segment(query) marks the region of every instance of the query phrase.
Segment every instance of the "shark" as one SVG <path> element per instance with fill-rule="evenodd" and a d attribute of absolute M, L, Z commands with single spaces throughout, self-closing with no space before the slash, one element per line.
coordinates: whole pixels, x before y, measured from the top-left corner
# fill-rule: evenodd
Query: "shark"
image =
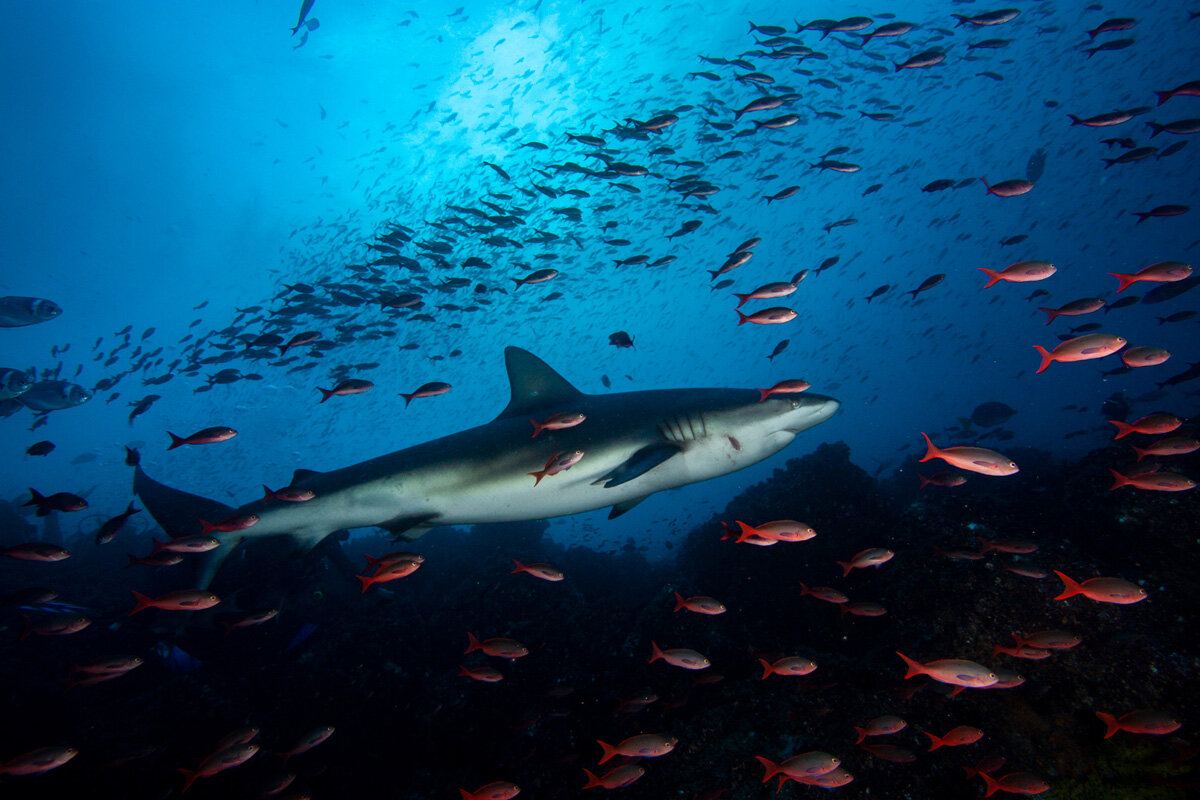
<path fill-rule="evenodd" d="M 221 545 L 207 553 L 197 575 L 197 586 L 207 587 L 225 558 L 245 541 L 287 535 L 309 550 L 336 531 L 379 526 L 401 539 L 413 540 L 435 527 L 551 518 L 611 507 L 610 519 L 626 513 L 653 494 L 725 475 L 758 463 L 785 448 L 798 434 L 829 419 L 840 409 L 839 400 L 813 393 L 762 396 L 756 389 L 706 388 L 637 391 L 599 395 L 583 393 L 537 356 L 514 346 L 504 351 L 511 398 L 500 415 L 486 424 L 332 471 L 296 470 L 290 487 L 312 491 L 313 499 L 293 503 L 268 497 L 236 508 L 164 485 L 147 475 L 133 452 L 134 492 L 169 537 L 200 533 L 202 519 L 215 522 L 238 515 L 255 515 L 259 520 L 246 529 L 213 533 Z M 538 432 L 534 423 L 561 412 L 583 415 L 581 424 Z M 537 475 L 563 454 L 569 467 L 537 479 Z"/>

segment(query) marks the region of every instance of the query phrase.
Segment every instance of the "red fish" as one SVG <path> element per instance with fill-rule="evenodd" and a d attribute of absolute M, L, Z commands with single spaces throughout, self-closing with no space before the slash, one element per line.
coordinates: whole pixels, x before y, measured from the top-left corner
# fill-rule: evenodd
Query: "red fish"
<path fill-rule="evenodd" d="M 838 605 L 842 615 L 848 614 L 867 617 L 878 617 L 887 614 L 887 609 L 878 603 L 867 601 L 858 601 L 850 603 Z"/>
<path fill-rule="evenodd" d="M 1168 100 L 1175 96 L 1187 96 L 1200 97 L 1200 81 L 1189 81 L 1172 90 L 1164 91 L 1154 91 L 1158 98 L 1158 105 L 1160 106 Z"/>
<path fill-rule="evenodd" d="M 764 670 L 761 680 L 765 680 L 772 674 L 783 676 L 805 676 L 816 670 L 817 665 L 810 660 L 802 657 L 784 657 L 772 663 L 762 658 L 758 659 Z"/>
<path fill-rule="evenodd" d="M 789 758 L 777 764 L 764 757 L 756 756 L 756 760 L 763 765 L 766 772 L 761 782 L 765 783 L 776 775 L 783 775 L 793 779 L 797 779 L 821 776 L 831 772 L 837 768 L 841 762 L 837 757 L 822 751 L 810 751 Z"/>
<path fill-rule="evenodd" d="M 31 499 L 25 502 L 22 506 L 37 506 L 36 516 L 47 516 L 51 511 L 72 512 L 85 509 L 89 506 L 84 499 L 74 494 L 66 492 L 58 492 L 46 497 L 30 487 Z"/>
<path fill-rule="evenodd" d="M 774 394 L 784 394 L 797 393 L 805 391 L 811 387 L 810 383 L 801 379 L 790 379 L 781 381 L 777 383 L 769 389 L 758 389 L 760 396 L 760 402 L 764 401 L 770 396 Z"/>
<path fill-rule="evenodd" d="M 1037 632 L 1027 637 L 1022 637 L 1014 633 L 1013 637 L 1019 647 L 1033 647 L 1054 650 L 1065 650 L 1077 646 L 1082 640 L 1079 636 L 1065 631 L 1057 630 L 1051 630 Z"/>
<path fill-rule="evenodd" d="M 544 430 L 559 430 L 574 427 L 584 422 L 586 418 L 584 414 L 576 412 L 559 412 L 549 417 L 543 422 L 531 419 L 530 422 L 534 427 L 534 432 L 530 438 L 535 438 Z"/>
<path fill-rule="evenodd" d="M 259 522 L 260 518 L 254 514 L 239 515 L 235 514 L 214 524 L 203 519 L 199 519 L 202 534 L 213 532 L 233 532 L 246 529 L 253 526 Z"/>
<path fill-rule="evenodd" d="M 906 728 L 908 723 L 898 716 L 890 715 L 884 715 L 871 720 L 863 726 L 853 726 L 858 736 L 854 744 L 859 744 L 868 737 L 873 736 L 890 735 Z"/>
<path fill-rule="evenodd" d="M 1097 577 L 1078 583 L 1056 569 L 1055 573 L 1064 583 L 1063 591 L 1053 599 L 1062 600 L 1078 595 L 1082 595 L 1094 601 L 1125 605 L 1139 602 L 1147 598 L 1147 593 L 1143 588 L 1119 578 L 1107 577 Z"/>
<path fill-rule="evenodd" d="M 1079 316 L 1096 312 L 1105 306 L 1105 301 L 1100 298 L 1084 298 L 1069 303 L 1057 309 L 1042 307 L 1037 309 L 1048 314 L 1046 325 L 1051 324 L 1057 316 Z"/>
<path fill-rule="evenodd" d="M 289 349 L 306 345 L 318 340 L 321 338 L 321 333 L 314 331 L 309 331 L 294 335 L 288 342 L 280 346 L 280 356 L 285 355 Z"/>
<path fill-rule="evenodd" d="M 1117 420 L 1109 420 L 1109 422 L 1117 427 L 1118 433 L 1114 436 L 1114 440 L 1122 438 L 1132 433 L 1139 433 L 1157 435 L 1173 432 L 1183 424 L 1179 418 L 1171 414 L 1165 413 L 1155 413 L 1143 417 L 1132 423 L 1128 423 Z"/>
<path fill-rule="evenodd" d="M 963 485 L 967 481 L 966 477 L 958 473 L 947 470 L 928 477 L 918 473 L 921 489 L 931 485 L 940 487 L 951 488 Z"/>
<path fill-rule="evenodd" d="M 406 409 L 413 399 L 430 397 L 442 395 L 450 391 L 452 387 L 450 384 L 442 382 L 430 382 L 423 385 L 411 393 L 400 393 L 400 396 L 404 397 L 406 401 L 405 405 Z"/>
<path fill-rule="evenodd" d="M 841 592 L 830 587 L 809 587 L 801 581 L 801 596 L 809 595 L 828 603 L 835 604 L 844 604 L 849 602 L 849 598 Z"/>
<path fill-rule="evenodd" d="M 526 473 L 535 478 L 535 486 L 537 486 L 543 478 L 568 470 L 582 459 L 585 454 L 581 449 L 572 451 L 559 451 L 550 457 L 542 470 Z"/>
<path fill-rule="evenodd" d="M 62 766 L 76 756 L 79 752 L 73 747 L 46 747 L 20 755 L 0 765 L 0 774 L 19 775 L 29 775 L 40 774 Z"/>
<path fill-rule="evenodd" d="M 953 728 L 941 738 L 925 730 L 925 735 L 929 737 L 931 741 L 930 751 L 946 746 L 960 746 L 972 744 L 983 738 L 984 734 L 980 729 L 965 725 Z"/>
<path fill-rule="evenodd" d="M 472 633 L 468 631 L 469 643 L 464 655 L 479 650 L 488 655 L 505 658 L 512 660 L 528 655 L 529 651 L 523 644 L 512 639 L 502 638 L 493 638 L 480 641 Z"/>
<path fill-rule="evenodd" d="M 520 793 L 520 788 L 515 784 L 509 782 L 497 781 L 483 786 L 473 792 L 460 788 L 461 800 L 509 800 Z"/>
<path fill-rule="evenodd" d="M 1030 773 L 1011 773 L 997 780 L 993 778 L 983 771 L 977 775 L 985 780 L 986 790 L 984 797 L 989 797 L 997 791 L 1016 794 L 1034 795 L 1042 793 L 1050 789 L 1049 784 L 1039 777 Z"/>
<path fill-rule="evenodd" d="M 733 293 L 735 297 L 739 298 L 738 309 L 749 300 L 766 299 L 772 299 L 787 296 L 798 290 L 796 284 L 792 282 L 776 282 L 763 285 L 748 294 Z"/>
<path fill-rule="evenodd" d="M 166 593 L 156 598 L 152 598 L 132 590 L 136 605 L 126 616 L 131 616 L 143 610 L 150 608 L 175 611 L 197 611 L 209 609 L 218 604 L 221 600 L 214 594 L 202 589 L 186 589 Z"/>
<path fill-rule="evenodd" d="M 327 740 L 337 730 L 332 726 L 323 726 L 314 729 L 303 735 L 291 749 L 278 753 L 285 761 L 292 756 L 302 754 L 311 750 Z"/>
<path fill-rule="evenodd" d="M 156 567 L 167 566 L 172 566 L 183 562 L 183 555 L 178 553 L 166 552 L 154 553 L 146 557 L 136 557 L 131 554 L 127 554 L 129 561 L 127 568 L 137 565 L 152 566 Z"/>
<path fill-rule="evenodd" d="M 133 502 L 130 502 L 125 511 L 118 515 L 109 519 L 101 525 L 97 532 L 95 540 L 96 545 L 102 545 L 111 542 L 116 536 L 125 526 L 132 515 L 141 512 L 141 509 L 135 508 Z"/>
<path fill-rule="evenodd" d="M 17 640 L 22 641 L 34 634 L 42 636 L 58 636 L 75 634 L 90 626 L 91 620 L 83 616 L 56 614 L 35 620 L 27 615 L 22 615 L 24 627 Z"/>
<path fill-rule="evenodd" d="M 983 537 L 976 536 L 982 548 L 981 552 L 985 554 L 994 551 L 1015 554 L 1029 554 L 1037 551 L 1038 547 L 1035 543 L 1022 540 L 1009 539 L 999 540 L 989 540 Z"/>
<path fill-rule="evenodd" d="M 694 596 L 685 600 L 678 592 L 674 592 L 675 602 L 674 613 L 686 609 L 695 613 L 707 615 L 718 615 L 726 612 L 725 606 L 713 598 L 705 596 Z"/>
<path fill-rule="evenodd" d="M 1012 264 L 999 271 L 986 268 L 977 268 L 985 273 L 989 279 L 984 288 L 990 288 L 1000 281 L 1015 282 L 1032 282 L 1044 280 L 1056 273 L 1056 267 L 1048 262 L 1038 261 L 1021 261 Z"/>
<path fill-rule="evenodd" d="M 0 552 L 9 557 L 18 560 L 50 563 L 60 561 L 70 557 L 70 552 L 61 547 L 43 542 L 27 542 L 4 548 L 0 548 Z"/>
<path fill-rule="evenodd" d="M 798 316 L 797 312 L 791 309 L 783 307 L 773 307 L 755 312 L 748 316 L 743 314 L 737 309 L 739 320 L 738 325 L 740 326 L 748 322 L 755 324 L 780 324 L 792 321 Z"/>
<path fill-rule="evenodd" d="M 1150 710 L 1139 710 L 1130 712 L 1118 718 L 1103 712 L 1096 712 L 1096 716 L 1106 725 L 1106 732 L 1104 738 L 1109 738 L 1119 731 L 1142 734 L 1163 735 L 1175 732 L 1181 727 L 1181 723 L 1164 713 Z"/>
<path fill-rule="evenodd" d="M 381 565 L 377 569 L 371 576 L 356 576 L 361 585 L 361 593 L 365 593 L 372 585 L 396 580 L 413 574 L 421 565 L 424 559 L 420 561 L 397 561 Z"/>
<path fill-rule="evenodd" d="M 941 459 L 952 466 L 981 474 L 995 476 L 1008 476 L 1016 473 L 1020 470 L 1015 463 L 998 452 L 983 448 L 967 446 L 958 446 L 941 449 L 934 446 L 928 435 L 921 432 L 927 444 L 927 452 L 919 461 L 923 462 L 935 459 Z"/>
<path fill-rule="evenodd" d="M 152 555 L 159 552 L 196 553 L 207 552 L 220 546 L 220 542 L 213 537 L 201 535 L 195 535 L 181 537 L 164 542 L 152 537 L 153 548 Z"/>
<path fill-rule="evenodd" d="M 1160 440 L 1145 448 L 1140 448 L 1130 445 L 1137 454 L 1139 463 L 1145 455 L 1159 456 L 1168 456 L 1186 454 L 1194 452 L 1200 448 L 1200 441 L 1194 438 L 1183 436 Z"/>
<path fill-rule="evenodd" d="M 370 381 L 359 379 L 346 379 L 337 384 L 333 389 L 317 388 L 322 394 L 322 398 L 320 402 L 322 404 L 333 396 L 344 396 L 363 393 L 373 388 L 374 384 Z"/>
<path fill-rule="evenodd" d="M 634 764 L 626 764 L 615 768 L 599 777 L 588 770 L 584 769 L 587 781 L 583 789 L 601 787 L 607 789 L 614 789 L 627 786 L 639 779 L 644 773 L 644 768 Z"/>
<path fill-rule="evenodd" d="M 603 755 L 598 763 L 603 764 L 612 758 L 618 755 L 634 758 L 651 757 L 657 757 L 671 753 L 678 741 L 675 737 L 652 734 L 640 734 L 626 739 L 616 746 L 611 745 L 599 740 L 596 742 L 601 746 Z"/>
<path fill-rule="evenodd" d="M 260 502 L 265 502 L 273 500 L 284 502 L 305 502 L 314 498 L 316 493 L 311 490 L 288 486 L 284 487 L 279 490 L 272 490 L 264 484 L 262 487 L 264 491 L 264 496 Z"/>
<path fill-rule="evenodd" d="M 893 551 L 883 548 L 871 548 L 857 553 L 849 562 L 836 561 L 836 563 L 843 568 L 844 579 L 854 568 L 878 567 L 890 560 L 895 555 Z"/>
<path fill-rule="evenodd" d="M 217 426 L 200 430 L 185 438 L 179 437 L 168 431 L 168 435 L 171 439 L 171 444 L 167 447 L 168 451 L 184 445 L 199 445 L 216 443 L 226 441 L 236 436 L 238 431 L 224 426 Z"/>
<path fill-rule="evenodd" d="M 1006 180 L 995 184 L 988 184 L 986 178 L 982 177 L 979 179 L 986 184 L 987 190 L 986 194 L 992 194 L 1001 197 L 1012 197 L 1026 194 L 1034 188 L 1034 184 L 1029 181 L 1021 179 Z"/>
<path fill-rule="evenodd" d="M 525 573 L 545 581 L 552 582 L 556 582 L 564 580 L 564 575 L 561 571 L 549 564 L 543 563 L 524 564 L 516 559 L 511 559 L 516 566 L 509 574 Z"/>
<path fill-rule="evenodd" d="M 750 526 L 740 521 L 735 521 L 740 531 L 736 543 L 742 543 L 752 538 L 788 542 L 797 542 L 809 540 L 815 537 L 816 533 L 810 526 L 790 520 L 779 520 L 761 524 L 755 527 Z"/>
<path fill-rule="evenodd" d="M 211 776 L 244 763 L 256 754 L 259 750 L 258 744 L 237 744 L 215 753 L 204 760 L 195 771 L 182 768 L 178 770 L 185 778 L 185 782 L 182 792 L 186 792 L 196 779 Z"/>
<path fill-rule="evenodd" d="M 1052 362 L 1067 363 L 1101 358 L 1119 351 L 1128 342 L 1122 337 L 1106 334 L 1090 334 L 1065 341 L 1050 351 L 1038 345 L 1032 346 L 1041 356 L 1041 363 L 1036 371 L 1039 374 L 1047 369 Z"/>
<path fill-rule="evenodd" d="M 549 281 L 559 276 L 559 271 L 554 269 L 542 269 L 531 273 L 522 279 L 510 278 L 516 285 L 514 290 L 519 288 L 524 285 L 528 284 L 532 285 Z"/>
<path fill-rule="evenodd" d="M 985 667 L 972 661 L 951 659 L 940 660 L 922 664 L 898 652 L 897 653 L 905 662 L 908 668 L 905 678 L 907 679 L 924 674 L 939 682 L 970 688 L 983 688 L 995 684 L 998 680 L 997 674 Z"/>
<path fill-rule="evenodd" d="M 711 664 L 706 657 L 694 650 L 683 648 L 675 648 L 664 651 L 652 640 L 652 653 L 648 663 L 661 659 L 674 666 L 691 670 L 700 670 L 708 668 Z"/>
<path fill-rule="evenodd" d="M 1180 473 L 1151 471 L 1129 476 L 1124 475 L 1110 468 L 1114 482 L 1108 491 L 1113 491 L 1125 486 L 1132 486 L 1143 490 L 1172 492 L 1185 491 L 1195 488 L 1196 483 Z"/>
<path fill-rule="evenodd" d="M 1123 363 L 1128 367 L 1134 368 L 1159 365 L 1167 361 L 1171 355 L 1167 350 L 1161 348 L 1148 346 L 1140 346 L 1125 350 L 1121 357 Z"/>
<path fill-rule="evenodd" d="M 503 680 L 504 676 L 499 671 L 489 667 L 480 667 L 471 669 L 460 665 L 458 676 L 470 678 L 475 681 L 493 683 Z"/>
<path fill-rule="evenodd" d="M 1117 277 L 1120 283 L 1118 293 L 1123 291 L 1135 282 L 1143 281 L 1156 282 L 1175 282 L 1183 280 L 1190 276 L 1192 272 L 1191 266 L 1179 262 L 1165 261 L 1152 264 L 1133 274 L 1107 273 L 1113 277 Z"/>

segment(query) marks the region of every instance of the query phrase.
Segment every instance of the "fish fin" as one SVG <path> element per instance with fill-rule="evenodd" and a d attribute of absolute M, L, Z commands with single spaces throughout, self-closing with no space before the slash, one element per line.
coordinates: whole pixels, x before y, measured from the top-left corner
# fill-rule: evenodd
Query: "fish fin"
<path fill-rule="evenodd" d="M 1105 739 L 1112 737 L 1120 728 L 1116 719 L 1111 715 L 1101 712 L 1095 712 L 1096 716 L 1106 725 L 1106 732 L 1104 736 Z"/>
<path fill-rule="evenodd" d="M 645 500 L 650 495 L 646 495 L 641 497 L 628 500 L 622 502 L 614 505 L 610 511 L 608 519 L 614 519 L 624 514 Z"/>
<path fill-rule="evenodd" d="M 294 485 L 300 481 L 310 479 L 323 474 L 317 471 L 305 469 L 296 469 L 293 474 L 291 485 Z"/>
<path fill-rule="evenodd" d="M 584 395 L 541 359 L 525 350 L 512 346 L 505 348 L 505 358 L 511 394 L 509 403 L 496 419 L 528 415 L 545 408 L 569 406 Z"/>
<path fill-rule="evenodd" d="M 639 477 L 682 451 L 675 443 L 659 442 L 639 449 L 624 462 L 605 475 L 593 482 L 593 485 L 603 484 L 605 488 L 611 488 L 627 482 Z"/>
<path fill-rule="evenodd" d="M 441 515 L 435 513 L 428 513 L 424 514 L 412 515 L 398 517 L 383 523 L 377 526 L 386 530 L 396 539 L 412 540 L 418 538 L 426 532 L 425 530 L 414 531 L 413 528 L 425 528 L 432 527 L 428 524 Z"/>

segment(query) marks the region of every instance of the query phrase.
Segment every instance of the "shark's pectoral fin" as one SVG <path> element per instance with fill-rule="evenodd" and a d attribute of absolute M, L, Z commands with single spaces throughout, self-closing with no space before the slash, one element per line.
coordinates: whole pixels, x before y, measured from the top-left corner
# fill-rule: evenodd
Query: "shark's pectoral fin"
<path fill-rule="evenodd" d="M 315 477 L 321 474 L 320 472 L 306 469 L 296 469 L 294 472 L 291 485 L 295 485 L 304 480 Z"/>
<path fill-rule="evenodd" d="M 646 495 L 641 497 L 630 499 L 614 505 L 611 509 L 608 515 L 609 520 L 614 519 L 624 514 L 645 500 L 650 495 Z"/>
<path fill-rule="evenodd" d="M 383 523 L 378 526 L 388 531 L 395 540 L 403 539 L 409 541 L 418 538 L 428 530 L 430 524 L 441 515 L 436 513 L 425 513 L 427 514 L 411 515 L 398 517 Z"/>
<path fill-rule="evenodd" d="M 605 488 L 611 488 L 635 479 L 681 452 L 681 448 L 677 444 L 663 442 L 646 446 L 637 451 L 625 461 L 606 474 L 594 481 L 592 485 L 603 484 Z"/>

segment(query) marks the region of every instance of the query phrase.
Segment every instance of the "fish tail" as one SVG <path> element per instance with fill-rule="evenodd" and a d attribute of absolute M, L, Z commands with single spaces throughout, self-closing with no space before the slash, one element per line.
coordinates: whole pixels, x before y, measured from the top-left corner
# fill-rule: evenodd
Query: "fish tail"
<path fill-rule="evenodd" d="M 1118 433 L 1114 436 L 1114 440 L 1122 438 L 1128 435 L 1134 431 L 1134 426 L 1125 422 L 1114 420 L 1110 420 L 1109 422 L 1117 427 Z"/>
<path fill-rule="evenodd" d="M 764 783 L 768 782 L 774 775 L 778 774 L 782 771 L 778 765 L 764 757 L 756 756 L 756 760 L 762 764 L 766 773 L 762 781 Z"/>
<path fill-rule="evenodd" d="M 843 578 L 847 577 L 853 567 L 849 562 L 834 561 L 843 568 Z"/>
<path fill-rule="evenodd" d="M 926 433 L 922 432 L 921 434 L 925 439 L 927 446 L 927 450 L 924 456 L 920 459 L 920 463 L 941 457 L 941 452 L 932 442 L 930 438 Z"/>
<path fill-rule="evenodd" d="M 945 745 L 945 741 L 933 734 L 925 730 L 924 734 L 931 739 L 931 745 L 929 749 L 931 751 L 935 750 Z"/>
<path fill-rule="evenodd" d="M 1133 212 L 1138 218 L 1137 224 L 1140 224 L 1153 215 L 1152 213 L 1148 212 Z"/>
<path fill-rule="evenodd" d="M 740 310 L 735 309 L 735 313 L 737 313 L 739 318 L 738 325 L 739 327 L 749 321 L 749 317 L 741 313 Z"/>
<path fill-rule="evenodd" d="M 470 792 L 464 789 L 460 788 L 459 789 L 461 796 L 461 800 L 475 800 L 474 795 Z M 463 673 L 467 674 L 465 668 L 460 668 L 463 669 Z"/>
<path fill-rule="evenodd" d="M 1060 571 L 1054 570 L 1055 574 L 1062 580 L 1064 585 L 1063 590 L 1060 594 L 1052 599 L 1059 600 L 1063 600 L 1082 593 L 1082 589 L 1081 585 Z"/>
<path fill-rule="evenodd" d="M 334 394 L 333 390 L 317 387 L 322 394 L 322 398 L 320 402 L 322 404 L 330 398 Z"/>
<path fill-rule="evenodd" d="M 1170 91 L 1155 91 L 1154 93 L 1158 96 L 1158 101 L 1156 105 L 1160 106 L 1173 96 L 1173 93 Z"/>
<path fill-rule="evenodd" d="M 583 788 L 584 789 L 598 787 L 603 785 L 599 778 L 593 773 L 584 767 L 584 771 L 587 778 L 587 782 Z"/>
<path fill-rule="evenodd" d="M 512 558 L 515 568 L 509 572 L 511 574 L 515 574 L 520 572 L 527 571 L 527 567 L 518 560 L 514 558 Z"/>
<path fill-rule="evenodd" d="M 360 594 L 365 593 L 374 582 L 373 577 L 357 575 L 356 578 L 361 582 L 361 589 Z"/>
<path fill-rule="evenodd" d="M 896 654 L 902 658 L 909 669 L 903 678 L 908 679 L 925 673 L 925 669 L 923 665 L 896 650 Z"/>
<path fill-rule="evenodd" d="M 1132 274 L 1108 273 L 1110 276 L 1118 278 L 1120 284 L 1117 292 L 1120 293 L 1137 281 L 1137 276 Z"/>
<path fill-rule="evenodd" d="M 1096 716 L 1106 725 L 1105 739 L 1110 738 L 1121 728 L 1114 716 L 1101 712 L 1095 712 Z"/>
<path fill-rule="evenodd" d="M 673 612 L 678 612 L 685 607 L 685 599 L 677 592 L 673 592 L 676 602 Z"/>
<path fill-rule="evenodd" d="M 1153 139 L 1157 135 L 1165 130 L 1165 126 L 1152 122 L 1146 122 L 1151 127 L 1153 131 L 1149 138 Z"/>
<path fill-rule="evenodd" d="M 1038 345 L 1033 345 L 1034 349 L 1038 351 L 1041 357 L 1041 362 L 1038 369 L 1037 368 L 1036 373 L 1040 373 L 1047 369 L 1054 360 L 1053 355 L 1044 348 Z"/>
<path fill-rule="evenodd" d="M 542 430 L 544 426 L 536 420 L 530 419 L 530 423 L 534 426 L 534 432 L 531 437 L 535 439 Z"/>
<path fill-rule="evenodd" d="M 984 772 L 981 771 L 976 774 L 984 779 L 986 787 L 986 791 L 984 797 L 989 797 L 997 791 L 1000 787 L 1000 783 Z"/>
<path fill-rule="evenodd" d="M 274 498 L 275 494 L 265 483 L 262 487 L 264 491 L 264 496 L 260 502 L 266 502 Z"/>
<path fill-rule="evenodd" d="M 482 646 L 478 639 L 470 632 L 467 633 L 469 641 L 468 647 L 464 654 L 468 654 L 476 650 L 482 649 Z"/>
<path fill-rule="evenodd" d="M 1060 313 L 1057 309 L 1046 308 L 1044 307 L 1039 307 L 1038 310 L 1047 313 L 1048 317 L 1046 323 L 1047 327 Z"/>
<path fill-rule="evenodd" d="M 665 657 L 662 651 L 656 643 L 656 642 L 652 640 L 652 653 L 648 663 L 652 663 L 657 660 Z"/>
<path fill-rule="evenodd" d="M 413 394 L 407 394 L 401 393 L 401 396 L 405 398 L 405 407 L 407 408 L 414 396 Z"/>
<path fill-rule="evenodd" d="M 864 741 L 867 735 L 864 727 L 854 726 L 857 736 L 855 744 L 859 744 Z"/>
<path fill-rule="evenodd" d="M 760 394 L 760 398 L 759 402 L 764 402 L 771 393 L 771 389 L 758 389 Z M 768 357 L 770 361 L 774 357 L 769 357 Z"/>
<path fill-rule="evenodd" d="M 135 607 L 126 616 L 131 616 L 143 610 L 152 606 L 152 599 L 134 590 L 130 590 L 135 600 Z"/>
<path fill-rule="evenodd" d="M 618 749 L 611 745 L 597 739 L 597 743 L 601 746 L 603 755 L 598 763 L 603 764 L 618 754 Z"/>
<path fill-rule="evenodd" d="M 744 294 L 734 293 L 735 297 L 739 298 L 740 302 L 738 303 L 737 308 L 739 308 L 746 302 L 751 298 L 752 294 Z"/>
<path fill-rule="evenodd" d="M 186 443 L 185 439 L 179 437 L 168 431 L 168 435 L 171 439 L 171 443 L 167 449 L 172 450 Z"/>
<path fill-rule="evenodd" d="M 764 658 L 759 658 L 758 660 L 763 666 L 764 671 L 761 680 L 766 680 L 771 675 L 774 670 L 772 664 Z M 765 781 L 768 778 L 764 778 Z"/>
<path fill-rule="evenodd" d="M 742 543 L 753 536 L 757 535 L 757 531 L 752 527 L 739 520 L 734 522 L 738 527 L 740 532 L 739 536 L 736 540 L 736 543 Z"/>
<path fill-rule="evenodd" d="M 1144 450 L 1133 445 L 1131 445 L 1132 449 L 1137 453 L 1137 461 L 1139 462 L 1148 454 L 1149 450 Z"/>
<path fill-rule="evenodd" d="M 199 519 L 201 526 L 201 534 L 206 534 L 216 529 L 217 526 L 203 519 Z"/>
<path fill-rule="evenodd" d="M 923 489 L 934 482 L 923 475 L 918 473 L 918 477 L 920 480 L 920 484 L 919 488 Z"/>
<path fill-rule="evenodd" d="M 994 194 L 993 190 L 991 186 L 984 177 L 980 177 L 980 180 L 984 183 L 987 188 L 987 194 Z"/>
<path fill-rule="evenodd" d="M 1110 468 L 1110 472 L 1113 474 L 1114 482 L 1108 491 L 1113 491 L 1122 487 L 1132 484 L 1132 480 L 1115 470 Z"/>
<path fill-rule="evenodd" d="M 546 472 L 544 469 L 543 471 L 529 472 L 528 475 L 535 477 L 535 487 L 539 484 L 541 479 L 546 476 Z"/>
<path fill-rule="evenodd" d="M 1003 279 L 1001 275 L 998 271 L 987 268 L 977 268 L 981 271 L 985 272 L 989 277 L 987 284 L 982 288 L 986 289 L 990 288 Z"/>
<path fill-rule="evenodd" d="M 1082 124 L 1082 121 L 1076 116 L 1072 114 L 1066 115 L 1072 120 L 1071 125 L 1073 126 L 1077 125 Z"/>

